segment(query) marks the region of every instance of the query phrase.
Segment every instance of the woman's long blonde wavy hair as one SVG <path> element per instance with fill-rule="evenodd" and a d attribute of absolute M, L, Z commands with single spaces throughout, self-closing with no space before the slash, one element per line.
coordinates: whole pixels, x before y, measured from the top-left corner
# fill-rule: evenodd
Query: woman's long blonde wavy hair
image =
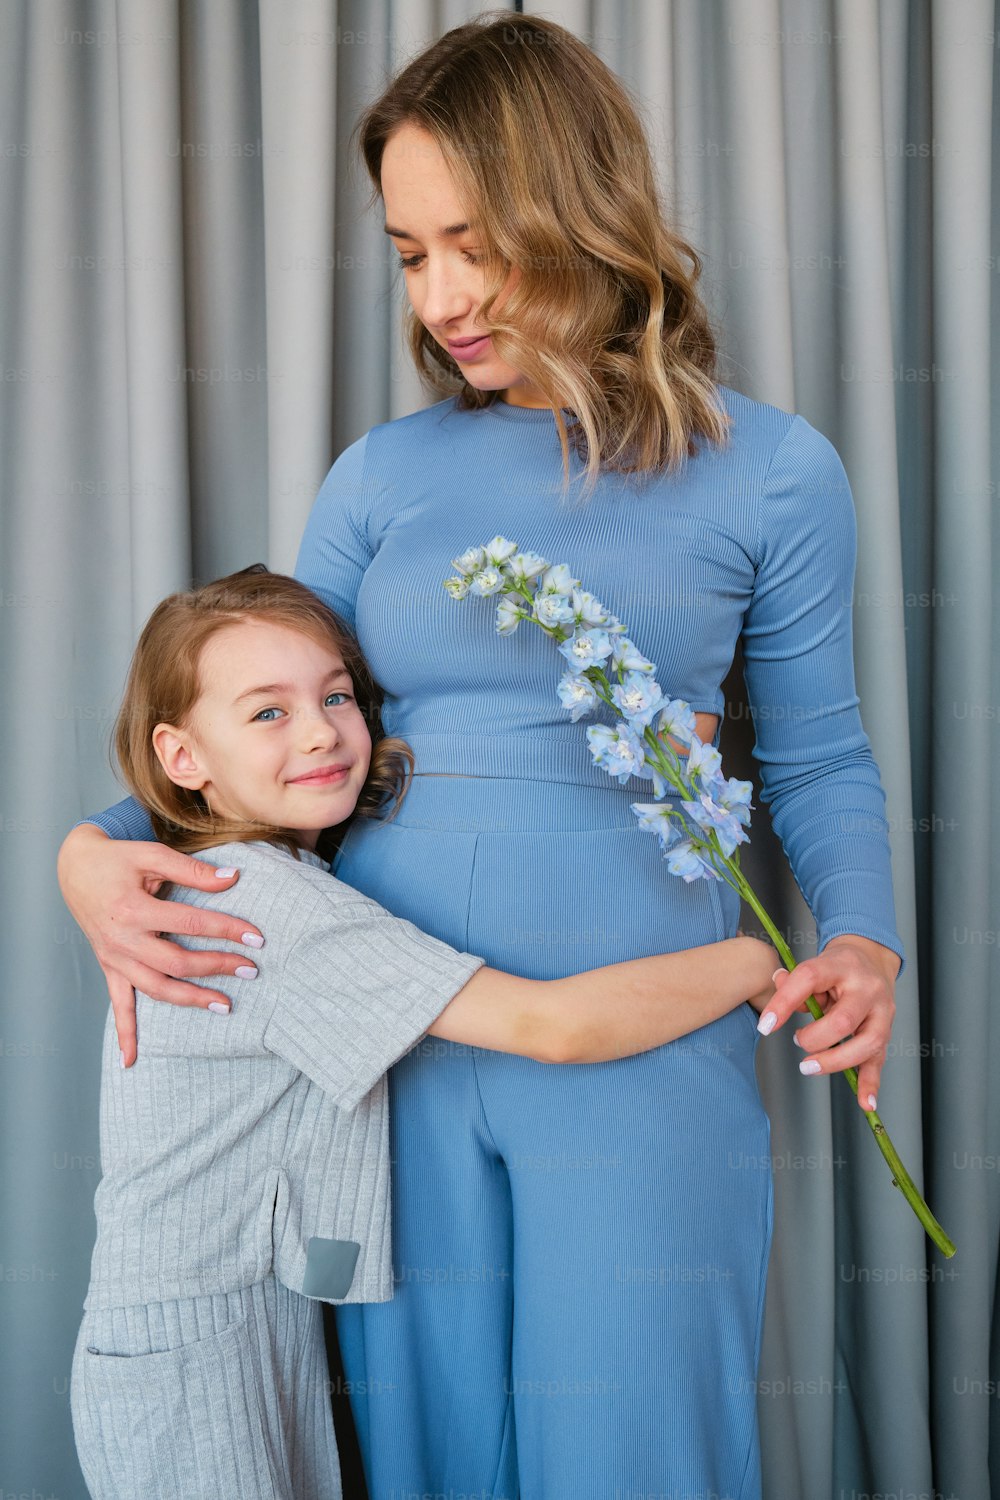
<path fill-rule="evenodd" d="M 555 410 L 567 485 L 570 441 L 585 463 L 585 487 L 589 491 L 602 468 L 630 474 L 680 466 L 698 438 L 724 443 L 730 419 L 719 403 L 715 381 L 716 347 L 706 311 L 695 290 L 702 264 L 695 250 L 668 227 L 662 213 L 648 145 L 638 114 L 624 86 L 595 54 L 568 31 L 550 21 L 509 12 L 490 12 L 451 30 L 405 66 L 360 119 L 354 131 L 378 200 L 383 152 L 392 133 L 406 122 L 431 133 L 448 163 L 486 259 L 487 290 L 476 320 L 489 324 L 496 353 L 540 390 Z M 471 387 L 450 355 L 408 308 L 407 335 L 418 370 L 430 389 L 468 409 L 491 405 L 500 393 Z M 515 267 L 521 277 L 497 313 L 493 305 Z"/>
<path fill-rule="evenodd" d="M 222 628 L 241 621 L 267 621 L 293 629 L 339 654 L 353 681 L 357 704 L 366 717 L 373 742 L 370 770 L 351 818 L 320 835 L 316 852 L 329 860 L 355 817 L 393 817 L 405 792 L 413 767 L 413 753 L 404 741 L 385 737 L 380 716 L 382 697 L 359 646 L 346 624 L 302 583 L 292 577 L 271 572 L 260 563 L 198 588 L 173 594 L 160 603 L 146 622 L 133 656 L 112 740 L 120 776 L 132 794 L 149 812 L 157 840 L 187 854 L 226 842 L 267 841 L 296 853 L 302 842 L 298 831 L 214 815 L 200 792 L 176 785 L 165 773 L 152 744 L 153 729 L 161 722 L 183 727 L 200 694 L 199 664 L 205 645 Z"/>

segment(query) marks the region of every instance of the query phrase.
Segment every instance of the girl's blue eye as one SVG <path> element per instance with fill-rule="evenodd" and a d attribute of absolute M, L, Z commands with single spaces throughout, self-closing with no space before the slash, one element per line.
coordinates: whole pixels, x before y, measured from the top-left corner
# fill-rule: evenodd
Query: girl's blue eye
<path fill-rule="evenodd" d="M 251 722 L 262 722 L 266 723 L 277 722 L 274 716 L 284 713 L 280 708 L 273 706 L 258 712 Z M 330 705 L 332 700 L 340 700 L 332 705 L 341 707 L 341 703 L 351 701 L 351 695 L 344 692 L 331 692 L 324 700 L 325 705 Z"/>

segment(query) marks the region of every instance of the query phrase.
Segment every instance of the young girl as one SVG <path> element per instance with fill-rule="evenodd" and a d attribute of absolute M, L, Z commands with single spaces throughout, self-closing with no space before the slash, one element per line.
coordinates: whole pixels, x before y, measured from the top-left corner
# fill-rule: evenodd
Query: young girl
<path fill-rule="evenodd" d="M 102 1062 L 101 1137 L 103 1177 L 96 1196 L 97 1242 L 72 1372 L 71 1407 L 81 1466 L 94 1497 L 334 1497 L 341 1494 L 319 1302 L 373 1302 L 392 1297 L 386 1070 L 425 1035 L 552 1063 L 595 1062 L 646 1051 L 714 1021 L 748 1000 L 758 1010 L 770 996 L 777 955 L 765 942 L 742 936 L 674 954 L 619 963 L 565 980 L 535 981 L 500 972 L 426 934 L 331 876 L 325 858 L 352 819 L 395 813 L 412 766 L 408 746 L 381 733 L 377 693 L 358 646 L 336 615 L 302 584 L 257 566 L 163 602 L 149 618 L 135 653 L 115 731 L 122 774 L 163 842 L 242 870 L 238 888 L 218 894 L 185 890 L 184 899 L 239 912 L 268 930 L 259 966 L 243 964 L 219 986 L 230 1003 L 183 1010 L 138 995 L 139 1061 L 124 1070 L 109 1013 Z M 466 1268 L 470 1275 L 509 1274 L 502 1256 L 496 1266 Z"/>

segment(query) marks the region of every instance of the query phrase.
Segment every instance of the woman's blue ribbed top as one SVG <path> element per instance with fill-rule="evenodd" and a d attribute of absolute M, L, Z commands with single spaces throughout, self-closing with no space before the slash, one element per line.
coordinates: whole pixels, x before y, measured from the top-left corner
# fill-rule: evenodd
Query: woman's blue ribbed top
<path fill-rule="evenodd" d="M 662 690 L 699 711 L 725 715 L 722 687 L 740 637 L 764 801 L 817 926 L 819 949 L 836 934 L 852 932 L 874 939 L 905 959 L 895 920 L 884 790 L 859 713 L 852 654 L 852 611 L 857 523 L 848 479 L 834 446 L 804 419 L 720 385 L 720 399 L 734 421 L 725 447 L 700 443 L 681 471 L 642 477 L 603 473 L 591 497 L 580 500 L 578 481 L 563 498 L 561 453 L 552 412 L 497 403 L 479 411 L 460 410 L 453 398 L 374 428 L 340 455 L 320 490 L 303 538 L 295 574 L 353 625 L 375 676 L 385 691 L 384 728 L 410 742 L 420 771 L 611 785 L 591 760 L 582 723 L 572 725 L 554 693 L 563 664 L 550 639 L 530 625 L 505 638 L 496 635 L 490 601 L 453 601 L 442 587 L 453 557 L 500 534 L 570 570 L 627 626 L 630 638 L 655 663 Z M 93 820 L 116 836 L 151 837 L 142 809 L 126 802 Z M 637 802 L 653 800 L 649 781 L 632 781 Z M 571 477 L 584 468 L 573 454 Z"/>

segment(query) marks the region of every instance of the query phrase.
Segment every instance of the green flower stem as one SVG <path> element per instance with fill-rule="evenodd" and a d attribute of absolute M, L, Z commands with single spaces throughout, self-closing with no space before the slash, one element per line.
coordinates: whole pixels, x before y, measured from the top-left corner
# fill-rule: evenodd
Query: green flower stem
<path fill-rule="evenodd" d="M 933 1214 L 908 1173 L 876 1111 L 864 1112 L 875 1140 L 892 1173 L 892 1184 L 900 1189 L 929 1236 L 948 1259 L 956 1253 L 956 1246 Z M 763 907 L 746 878 L 726 855 L 721 855 L 735 875 L 735 887 L 756 913 L 780 955 L 787 971 L 791 971 L 798 966 L 788 946 Z M 858 1092 L 857 1071 L 853 1067 L 841 1070 L 856 1097 Z M 804 1002 L 815 1019 L 821 1019 L 824 1013 L 812 994 Z"/>
<path fill-rule="evenodd" d="M 685 827 L 685 832 L 698 851 L 705 851 L 712 866 L 755 912 L 779 954 L 787 971 L 791 972 L 798 965 L 788 945 L 760 902 L 739 866 L 739 850 L 730 857 L 723 853 L 717 834 L 712 829 L 704 839 Z M 899 1188 L 929 1236 L 948 1259 L 956 1253 L 956 1247 L 932 1213 L 907 1172 L 877 1112 L 873 1110 L 864 1114 L 875 1140 L 892 1173 L 892 1185 Z M 648 749 L 646 759 L 678 790 L 687 794 L 689 787 L 680 769 L 679 759 L 649 725 L 642 734 Z M 609 681 L 603 669 L 595 666 L 583 673 L 593 684 L 601 701 L 617 712 Z M 561 643 L 572 633 L 558 627 L 550 627 L 535 618 L 533 612 L 523 615 Z M 853 1067 L 841 1070 L 856 1097 L 858 1090 L 858 1071 Z M 822 1019 L 824 1012 L 812 994 L 804 1001 L 813 1018 Z M 534 609 L 535 597 L 526 582 L 520 581 L 515 588 Z M 619 668 L 619 680 L 623 680 L 623 671 Z"/>
<path fill-rule="evenodd" d="M 906 1169 L 877 1113 L 873 1110 L 864 1113 L 875 1140 L 892 1173 L 892 1184 L 900 1189 L 929 1236 L 948 1259 L 956 1253 L 956 1247 L 929 1208 Z M 714 830 L 704 839 L 685 830 L 696 847 L 707 851 L 713 866 L 754 910 L 771 939 L 787 971 L 791 972 L 797 965 L 790 948 L 766 911 L 739 867 L 738 849 L 732 856 L 725 855 Z M 643 734 L 653 753 L 647 756 L 674 784 L 685 790 L 677 761 L 662 741 L 648 725 Z M 854 1067 L 841 1070 L 855 1097 L 858 1092 L 858 1074 Z M 812 994 L 804 1001 L 813 1018 L 820 1019 L 825 1014 Z M 715 854 L 723 866 L 720 870 Z"/>

